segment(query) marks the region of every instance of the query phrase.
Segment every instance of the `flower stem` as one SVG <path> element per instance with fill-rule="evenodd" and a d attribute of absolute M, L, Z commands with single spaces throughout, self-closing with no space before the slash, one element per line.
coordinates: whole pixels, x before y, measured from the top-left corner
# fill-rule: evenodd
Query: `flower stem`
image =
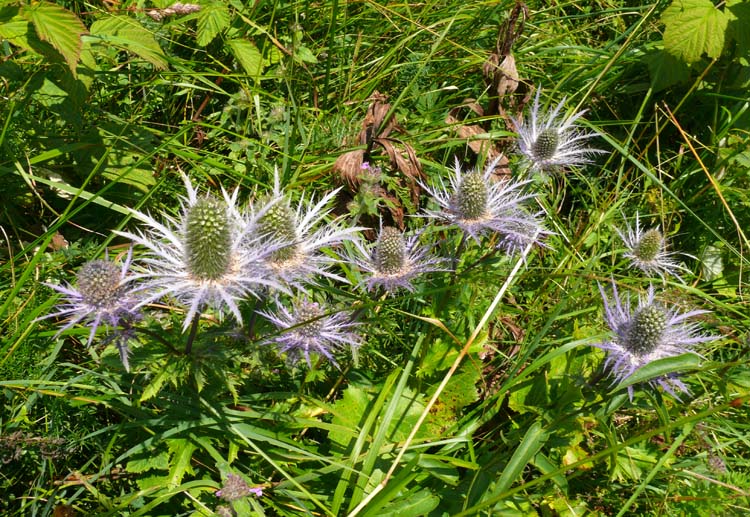
<path fill-rule="evenodd" d="M 190 330 L 185 349 L 185 355 L 191 355 L 192 345 L 196 337 L 199 325 L 199 317 L 197 313 L 193 319 Z"/>

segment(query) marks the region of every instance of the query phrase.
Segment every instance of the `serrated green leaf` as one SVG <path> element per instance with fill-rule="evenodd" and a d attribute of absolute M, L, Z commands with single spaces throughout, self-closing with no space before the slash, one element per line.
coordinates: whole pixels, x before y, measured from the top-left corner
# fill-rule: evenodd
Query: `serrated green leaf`
<path fill-rule="evenodd" d="M 192 458 L 193 453 L 197 447 L 191 440 L 183 439 L 175 439 L 168 442 L 168 446 L 172 454 L 172 459 L 169 474 L 168 483 L 171 488 L 179 486 L 183 478 L 186 473 L 194 473 L 190 463 Z"/>
<path fill-rule="evenodd" d="M 223 3 L 211 3 L 213 4 L 204 5 L 199 13 L 197 21 L 197 44 L 204 47 L 210 43 L 218 34 L 229 26 L 230 20 L 230 16 L 228 6 Z"/>
<path fill-rule="evenodd" d="M 63 57 L 71 71 L 75 75 L 83 44 L 81 37 L 87 32 L 85 27 L 75 14 L 55 4 L 44 2 L 38 2 L 23 7 L 22 14 L 35 27 L 38 37 L 43 41 L 50 43 Z"/>
<path fill-rule="evenodd" d="M 129 461 L 126 466 L 126 471 L 130 473 L 141 473 L 153 470 L 167 470 L 169 467 L 169 455 L 166 451 L 155 455 L 150 455 L 144 458 L 136 459 Z"/>
<path fill-rule="evenodd" d="M 244 70 L 249 76 L 258 78 L 263 70 L 263 61 L 261 53 L 253 43 L 247 40 L 241 39 L 234 39 L 227 42 L 232 52 Z"/>
<path fill-rule="evenodd" d="M 158 69 L 166 69 L 168 65 L 165 55 L 153 35 L 135 19 L 128 16 L 115 15 L 94 22 L 91 27 L 91 35 L 102 41 L 124 49 L 138 56 L 151 64 Z"/>
<path fill-rule="evenodd" d="M 716 8 L 710 0 L 675 0 L 663 13 L 662 20 L 665 25 L 664 40 L 664 46 L 666 51 L 689 64 L 697 62 L 704 53 L 711 58 L 719 58 L 723 49 L 728 21 L 728 16 L 722 11 Z"/>
<path fill-rule="evenodd" d="M 140 402 L 145 401 L 155 396 L 161 389 L 164 384 L 168 379 L 172 371 L 166 369 L 162 369 L 146 387 L 143 392 L 140 398 Z"/>

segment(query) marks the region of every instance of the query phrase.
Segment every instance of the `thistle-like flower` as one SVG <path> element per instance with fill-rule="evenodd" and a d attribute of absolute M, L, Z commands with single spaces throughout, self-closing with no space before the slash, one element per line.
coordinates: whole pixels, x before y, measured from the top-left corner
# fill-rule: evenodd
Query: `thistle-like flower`
<path fill-rule="evenodd" d="M 340 189 L 334 190 L 315 203 L 312 198 L 306 201 L 303 197 L 294 210 L 289 198 L 281 189 L 278 169 L 275 173 L 273 194 L 263 209 L 255 236 L 277 244 L 275 251 L 266 257 L 265 263 L 278 282 L 302 289 L 305 283 L 311 281 L 314 276 L 323 275 L 346 283 L 345 279 L 328 271 L 328 267 L 337 260 L 321 252 L 322 248 L 337 246 L 345 241 L 354 239 L 357 232 L 363 229 L 359 227 L 344 228 L 337 220 L 327 223 L 322 222 L 330 214 L 332 201 Z"/>
<path fill-rule="evenodd" d="M 454 170 L 450 177 L 450 188 L 440 179 L 440 186 L 435 189 L 422 185 L 441 207 L 440 211 L 427 211 L 427 216 L 442 219 L 457 226 L 479 243 L 481 236 L 486 233 L 498 232 L 500 239 L 497 247 L 511 254 L 521 250 L 529 244 L 542 244 L 543 236 L 551 234 L 542 227 L 541 219 L 543 212 L 531 213 L 524 204 L 537 196 L 524 190 L 531 180 L 517 181 L 510 179 L 494 180 L 492 175 L 500 156 L 486 167 L 483 173 L 477 171 L 463 172 L 457 158 Z"/>
<path fill-rule="evenodd" d="M 368 275 L 362 283 L 371 291 L 381 285 L 386 292 L 391 293 L 401 288 L 414 292 L 414 287 L 411 282 L 422 273 L 447 270 L 447 265 L 443 259 L 428 256 L 429 252 L 428 248 L 419 244 L 419 234 L 412 235 L 407 237 L 397 228 L 387 226 L 381 227 L 377 241 L 371 245 L 366 245 L 359 241 L 355 241 L 355 246 L 359 256 L 349 259 Z"/>
<path fill-rule="evenodd" d="M 717 340 L 718 336 L 700 334 L 698 323 L 686 323 L 689 318 L 710 312 L 703 310 L 697 310 L 681 313 L 657 303 L 654 298 L 654 286 L 650 285 L 646 298 L 640 298 L 636 309 L 632 311 L 629 297 L 623 300 L 619 295 L 613 282 L 613 301 L 609 302 L 601 285 L 600 290 L 604 303 L 606 321 L 614 335 L 611 340 L 593 345 L 608 352 L 605 364 L 614 377 L 614 384 L 620 383 L 632 375 L 642 367 L 660 359 L 691 353 L 698 355 L 693 349 L 696 344 Z M 660 376 L 650 381 L 651 386 L 660 386 L 677 399 L 677 391 L 689 393 L 687 386 L 675 375 Z M 629 386 L 628 391 L 632 401 L 633 395 L 633 387 Z"/>
<path fill-rule="evenodd" d="M 527 158 L 531 165 L 532 170 L 541 172 L 550 171 L 563 167 L 575 166 L 590 163 L 589 156 L 603 151 L 587 147 L 584 141 L 596 135 L 575 128 L 575 121 L 585 114 L 586 110 L 580 111 L 570 116 L 564 117 L 558 117 L 565 102 L 565 97 L 551 112 L 543 113 L 539 101 L 541 88 L 538 88 L 530 115 L 527 119 L 519 117 L 514 123 L 518 136 L 518 144 L 520 152 Z"/>
<path fill-rule="evenodd" d="M 44 284 L 66 296 L 66 300 L 57 306 L 58 310 L 40 318 L 69 317 L 68 321 L 61 327 L 56 336 L 80 322 L 85 322 L 90 328 L 88 344 L 90 346 L 99 327 L 103 323 L 112 328 L 113 334 L 106 339 L 107 342 L 113 342 L 120 352 L 121 359 L 126 368 L 129 368 L 127 342 L 132 336 L 130 329 L 132 323 L 139 318 L 137 308 L 139 301 L 130 282 L 134 277 L 128 273 L 132 258 L 132 248 L 120 266 L 108 260 L 92 260 L 83 265 L 77 273 L 77 287 L 48 284 Z"/>
<path fill-rule="evenodd" d="M 278 313 L 258 312 L 276 326 L 280 333 L 268 339 L 268 343 L 275 344 L 280 354 L 285 352 L 290 363 L 296 364 L 302 356 L 312 369 L 311 353 L 323 356 L 338 368 L 338 365 L 333 354 L 347 346 L 354 351 L 360 346 L 361 338 L 356 329 L 359 324 L 351 319 L 350 313 L 342 312 L 328 313 L 320 304 L 302 296 L 294 302 L 291 311 L 279 302 Z"/>
<path fill-rule="evenodd" d="M 188 178 L 183 176 L 188 196 L 183 201 L 179 218 L 165 216 L 166 223 L 161 223 L 151 216 L 132 210 L 133 216 L 149 226 L 146 233 L 116 232 L 149 249 L 150 253 L 141 261 L 149 267 L 137 276 L 145 280 L 143 305 L 170 296 L 188 308 L 183 328 L 183 332 L 204 308 L 209 307 L 222 312 L 226 307 L 241 324 L 243 321 L 237 302 L 265 288 L 285 289 L 278 282 L 264 274 L 263 260 L 276 249 L 272 246 L 261 246 L 258 238 L 251 237 L 257 223 L 256 218 L 246 218 L 236 207 L 237 189 L 231 195 L 222 189 L 223 199 L 199 195 Z"/>
<path fill-rule="evenodd" d="M 689 272 L 691 271 L 673 258 L 681 253 L 668 250 L 666 239 L 658 227 L 646 230 L 641 227 L 638 214 L 636 214 L 635 227 L 628 226 L 623 230 L 615 228 L 627 249 L 624 256 L 630 259 L 631 265 L 650 275 L 657 274 L 663 281 L 666 275 L 671 275 L 684 283 L 678 271 Z"/>
<path fill-rule="evenodd" d="M 221 489 L 215 492 L 215 495 L 229 502 L 244 498 L 252 494 L 260 498 L 263 494 L 261 486 L 252 487 L 240 476 L 235 474 L 229 473 L 224 484 Z"/>

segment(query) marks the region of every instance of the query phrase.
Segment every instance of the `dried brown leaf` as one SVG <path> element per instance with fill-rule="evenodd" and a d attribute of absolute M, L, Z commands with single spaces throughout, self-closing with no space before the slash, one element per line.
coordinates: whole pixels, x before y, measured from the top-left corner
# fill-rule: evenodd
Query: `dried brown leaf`
<path fill-rule="evenodd" d="M 400 171 L 407 179 L 410 191 L 410 197 L 413 204 L 418 204 L 419 196 L 421 191 L 418 182 L 424 178 L 424 174 L 420 163 L 413 148 L 408 144 L 400 140 L 389 138 L 379 138 L 376 141 L 385 151 L 389 158 L 391 168 Z M 406 158 L 403 156 L 402 151 L 397 148 L 395 144 L 401 145 L 406 153 Z"/>
<path fill-rule="evenodd" d="M 506 22 L 500 25 L 494 52 L 490 54 L 483 66 L 483 74 L 490 91 L 490 102 L 487 112 L 492 115 L 499 114 L 506 116 L 505 110 L 500 102 L 507 96 L 513 96 L 518 88 L 521 81 L 514 58 L 511 51 L 513 45 L 523 31 L 525 22 L 528 17 L 528 9 L 524 3 L 517 1 Z M 516 103 L 511 100 L 511 105 Z"/>
<path fill-rule="evenodd" d="M 363 120 L 363 128 L 359 135 L 359 143 L 365 145 L 370 145 L 374 139 L 382 137 L 387 137 L 393 129 L 399 129 L 393 114 L 385 120 L 392 106 L 386 102 L 388 96 L 375 91 L 370 98 L 372 101 Z"/>
<path fill-rule="evenodd" d="M 352 191 L 356 191 L 361 181 L 362 165 L 364 161 L 364 157 L 365 151 L 361 149 L 350 151 L 339 156 L 334 163 L 333 167 L 333 171 L 338 174 L 340 178 Z"/>

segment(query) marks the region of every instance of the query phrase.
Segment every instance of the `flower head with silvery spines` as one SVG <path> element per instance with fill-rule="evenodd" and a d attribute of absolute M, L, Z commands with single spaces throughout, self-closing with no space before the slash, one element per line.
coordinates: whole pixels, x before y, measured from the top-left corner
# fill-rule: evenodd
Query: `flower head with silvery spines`
<path fill-rule="evenodd" d="M 543 172 L 550 171 L 563 167 L 575 166 L 590 163 L 590 156 L 603 151 L 587 147 L 584 141 L 596 135 L 581 130 L 576 127 L 575 123 L 587 110 L 580 111 L 570 116 L 562 117 L 560 113 L 565 103 L 565 98 L 550 112 L 544 113 L 540 105 L 540 96 L 541 88 L 538 88 L 529 118 L 520 117 L 514 121 L 515 128 L 518 134 L 518 146 L 520 151 L 530 163 L 532 170 Z"/>
<path fill-rule="evenodd" d="M 355 240 L 355 246 L 359 256 L 349 259 L 355 264 L 368 276 L 361 282 L 370 291 L 380 286 L 389 294 L 401 288 L 414 292 L 413 280 L 423 273 L 447 270 L 447 265 L 445 260 L 435 257 L 430 257 L 428 247 L 419 245 L 419 234 L 407 236 L 395 227 L 381 227 L 376 243 L 367 245 Z"/>
<path fill-rule="evenodd" d="M 695 310 L 684 313 L 680 313 L 655 301 L 654 286 L 650 285 L 646 298 L 640 298 L 636 309 L 632 311 L 629 297 L 624 300 L 619 296 L 616 286 L 613 281 L 613 300 L 609 301 L 602 287 L 599 287 L 604 303 L 606 321 L 614 335 L 611 340 L 593 345 L 608 352 L 605 364 L 614 377 L 614 384 L 623 382 L 641 368 L 657 360 L 689 353 L 697 354 L 693 349 L 696 345 L 718 339 L 718 336 L 700 334 L 698 323 L 688 323 L 687 319 L 710 312 L 703 310 Z M 650 381 L 651 386 L 659 386 L 677 398 L 677 391 L 689 393 L 687 386 L 675 375 L 660 376 Z M 629 385 L 628 390 L 631 401 L 633 397 L 633 387 Z"/>
<path fill-rule="evenodd" d="M 483 234 L 495 232 L 499 234 L 498 248 L 510 253 L 522 250 L 529 244 L 542 244 L 543 236 L 551 234 L 543 228 L 541 220 L 543 212 L 531 213 L 525 204 L 537 196 L 524 189 L 532 180 L 519 181 L 493 178 L 493 172 L 501 156 L 486 165 L 484 172 L 474 171 L 464 172 L 457 160 L 447 188 L 441 177 L 439 187 L 433 188 L 423 185 L 440 206 L 440 211 L 427 211 L 427 216 L 444 220 L 459 227 L 478 243 Z"/>
<path fill-rule="evenodd" d="M 277 335 L 270 337 L 266 342 L 275 345 L 280 353 L 286 353 L 290 363 L 295 364 L 303 357 L 307 363 L 308 367 L 312 368 L 311 353 L 327 358 L 335 367 L 339 367 L 333 354 L 347 347 L 354 351 L 360 346 L 361 338 L 356 330 L 359 324 L 351 320 L 351 315 L 346 312 L 329 313 L 321 304 L 304 296 L 294 300 L 291 310 L 279 302 L 275 313 L 259 311 L 259 313 L 275 325 L 279 331 Z"/>
<path fill-rule="evenodd" d="M 237 302 L 250 296 L 256 296 L 265 288 L 285 290 L 284 286 L 265 274 L 264 261 L 276 248 L 268 243 L 261 245 L 259 237 L 253 237 L 259 214 L 252 218 L 241 213 L 237 207 L 237 189 L 231 195 L 222 189 L 222 197 L 200 196 L 187 176 L 183 176 L 188 196 L 183 199 L 181 212 L 178 218 L 164 216 L 165 224 L 142 212 L 132 211 L 133 216 L 148 226 L 145 233 L 116 232 L 149 249 L 149 253 L 142 261 L 146 270 L 136 275 L 143 280 L 144 299 L 140 306 L 171 296 L 187 309 L 183 331 L 206 307 L 221 311 L 228 309 L 241 324 L 242 318 Z"/>
<path fill-rule="evenodd" d="M 650 275 L 657 274 L 663 281 L 668 274 L 685 283 L 678 271 L 691 272 L 688 268 L 673 259 L 680 253 L 667 250 L 667 240 L 658 227 L 646 230 L 640 226 L 639 214 L 636 214 L 634 226 L 628 226 L 623 230 L 615 228 L 618 234 L 623 241 L 627 249 L 624 256 L 628 258 L 633 266 Z"/>
<path fill-rule="evenodd" d="M 320 275 L 346 282 L 343 278 L 330 272 L 327 268 L 337 260 L 323 253 L 322 248 L 337 246 L 346 241 L 355 239 L 357 233 L 364 228 L 357 227 L 345 228 L 338 221 L 324 222 L 332 209 L 330 205 L 340 189 L 333 190 L 316 203 L 311 198 L 306 201 L 303 197 L 294 209 L 289 198 L 281 189 L 278 169 L 274 176 L 274 193 L 265 205 L 256 230 L 256 238 L 266 239 L 278 244 L 275 251 L 266 257 L 265 263 L 270 275 L 276 278 L 279 283 L 301 289 L 316 276 Z"/>
<path fill-rule="evenodd" d="M 65 301 L 57 305 L 57 310 L 39 319 L 68 316 L 68 320 L 55 335 L 57 336 L 79 322 L 85 322 L 90 328 L 88 343 L 90 345 L 100 325 L 105 324 L 114 331 L 107 341 L 114 343 L 119 350 L 124 366 L 129 368 L 127 341 L 132 338 L 132 333 L 128 332 L 131 323 L 139 318 L 137 307 L 139 301 L 130 282 L 134 277 L 128 274 L 132 259 L 132 247 L 128 252 L 127 258 L 119 265 L 106 259 L 89 261 L 78 270 L 76 287 L 50 284 L 44 284 L 65 296 Z"/>

